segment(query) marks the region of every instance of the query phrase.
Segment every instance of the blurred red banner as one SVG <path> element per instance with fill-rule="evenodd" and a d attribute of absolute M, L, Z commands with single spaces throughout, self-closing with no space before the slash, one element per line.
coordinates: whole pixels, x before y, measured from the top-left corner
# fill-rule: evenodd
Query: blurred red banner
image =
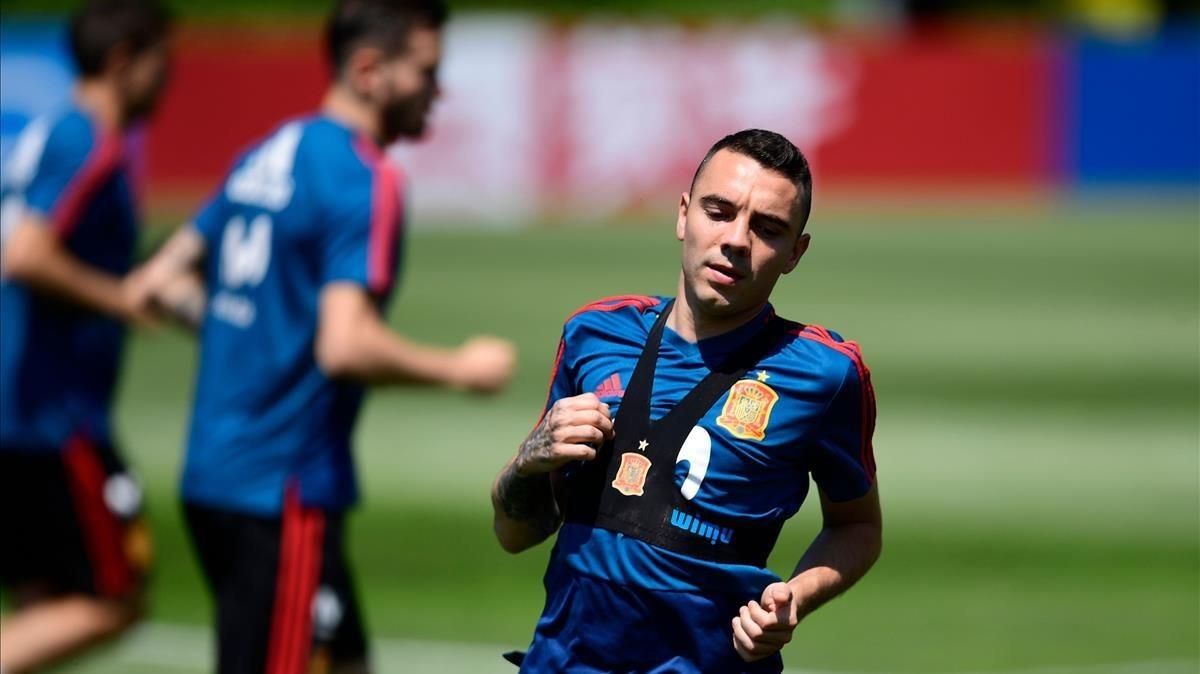
<path fill-rule="evenodd" d="M 769 128 L 787 135 L 812 158 L 818 186 L 842 189 L 966 184 L 1016 186 L 1044 184 L 1054 178 L 1056 58 L 1051 40 L 1039 36 L 961 33 L 852 38 L 810 34 L 795 26 L 758 25 L 688 29 L 674 26 L 595 24 L 558 28 L 531 21 L 464 18 L 447 35 L 444 91 L 428 142 L 394 150 L 414 178 L 416 210 L 438 215 L 510 221 L 567 211 L 596 219 L 675 200 L 706 148 L 723 135 L 747 127 Z M 181 35 L 173 85 L 150 132 L 149 195 L 175 194 L 192 200 L 216 186 L 238 151 L 285 119 L 317 108 L 328 78 L 317 26 L 280 32 L 192 28 Z"/>

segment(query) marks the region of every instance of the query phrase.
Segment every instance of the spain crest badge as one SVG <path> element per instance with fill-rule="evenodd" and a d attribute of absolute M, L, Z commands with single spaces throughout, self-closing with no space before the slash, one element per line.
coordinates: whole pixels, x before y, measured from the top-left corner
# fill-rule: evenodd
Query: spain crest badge
<path fill-rule="evenodd" d="M 644 494 L 644 488 L 648 471 L 652 464 L 650 460 L 642 454 L 631 452 L 622 453 L 620 466 L 611 486 L 625 496 L 640 496 Z"/>
<path fill-rule="evenodd" d="M 771 387 L 760 381 L 752 380 L 743 380 L 736 383 L 730 390 L 728 398 L 716 423 L 736 437 L 744 439 L 763 440 L 773 407 L 780 397 Z"/>

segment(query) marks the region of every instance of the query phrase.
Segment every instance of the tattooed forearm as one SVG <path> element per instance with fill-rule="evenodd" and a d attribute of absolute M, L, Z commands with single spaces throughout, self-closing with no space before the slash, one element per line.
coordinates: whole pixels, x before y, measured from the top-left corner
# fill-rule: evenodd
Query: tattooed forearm
<path fill-rule="evenodd" d="M 556 530 L 560 522 L 560 516 L 553 494 L 549 473 L 545 472 L 523 475 L 519 471 L 519 466 L 529 466 L 545 459 L 549 456 L 553 441 L 545 426 L 541 426 L 523 442 L 516 458 L 506 469 L 497 482 L 497 496 L 505 515 L 512 519 L 526 523 L 547 535 Z"/>
<path fill-rule="evenodd" d="M 549 424 L 555 416 L 556 410 L 552 409 L 546 417 L 521 445 L 512 466 L 514 472 L 518 471 L 526 473 L 535 472 L 546 472 L 542 470 L 529 470 L 547 462 L 552 461 L 554 440 L 549 430 Z"/>
<path fill-rule="evenodd" d="M 498 485 L 498 496 L 505 515 L 514 520 L 526 523 L 545 535 L 553 533 L 560 523 L 560 515 L 553 496 L 549 474 L 539 474 L 524 476 L 517 474 L 514 468 L 510 467 L 500 479 Z"/>

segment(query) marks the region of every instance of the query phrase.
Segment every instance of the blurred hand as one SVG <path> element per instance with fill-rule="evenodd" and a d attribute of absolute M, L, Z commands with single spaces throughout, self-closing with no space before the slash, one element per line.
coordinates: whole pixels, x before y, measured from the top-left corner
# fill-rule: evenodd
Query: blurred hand
<path fill-rule="evenodd" d="M 206 245 L 202 236 L 191 226 L 187 225 L 177 230 L 151 259 L 122 278 L 122 291 L 129 313 L 134 316 L 155 316 L 163 312 L 190 327 L 195 327 L 202 316 L 206 295 L 203 279 L 195 268 L 196 263 L 203 257 Z"/>
<path fill-rule="evenodd" d="M 139 328 L 155 328 L 159 323 L 159 319 L 154 310 L 151 280 L 147 275 L 144 267 L 135 270 L 124 277 L 121 281 L 122 314 L 125 321 Z"/>
<path fill-rule="evenodd" d="M 795 595 L 790 585 L 784 582 L 776 582 L 765 588 L 760 602 L 751 601 L 739 609 L 739 615 L 732 619 L 733 646 L 741 658 L 748 663 L 776 653 L 791 640 L 793 632 L 798 622 Z"/>
<path fill-rule="evenodd" d="M 530 475 L 550 472 L 569 462 L 594 459 L 598 447 L 605 441 L 613 437 L 613 424 L 609 407 L 591 392 L 581 395 L 558 400 L 547 412 L 542 421 L 522 444 L 515 460 L 514 467 L 518 475 Z"/>
<path fill-rule="evenodd" d="M 451 382 L 456 387 L 479 393 L 497 393 L 504 389 L 511 379 L 515 368 L 516 354 L 515 346 L 507 340 L 486 336 L 478 336 L 467 340 L 456 352 L 454 370 L 451 374 Z"/>
<path fill-rule="evenodd" d="M 176 275 L 158 288 L 153 299 L 153 306 L 157 307 L 185 326 L 193 329 L 198 328 L 204 316 L 207 298 L 205 285 L 200 275 L 195 272 L 185 272 Z"/>
<path fill-rule="evenodd" d="M 130 310 L 148 309 L 152 302 L 154 282 L 153 274 L 148 270 L 149 265 L 143 265 L 128 273 L 122 280 L 122 288 L 126 303 Z"/>
<path fill-rule="evenodd" d="M 162 317 L 159 304 L 159 297 L 164 288 L 170 286 L 173 281 L 173 270 L 155 259 L 133 270 L 124 277 L 121 283 L 126 311 L 132 322 L 144 325 L 156 325 Z"/>

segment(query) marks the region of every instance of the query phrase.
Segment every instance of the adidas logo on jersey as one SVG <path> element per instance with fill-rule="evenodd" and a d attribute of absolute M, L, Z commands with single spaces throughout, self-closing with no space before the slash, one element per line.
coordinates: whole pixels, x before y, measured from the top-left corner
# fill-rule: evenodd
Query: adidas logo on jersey
<path fill-rule="evenodd" d="M 600 398 L 619 398 L 623 397 L 625 391 L 621 384 L 620 375 L 617 373 L 613 373 L 600 384 L 595 391 L 595 395 Z"/>
<path fill-rule="evenodd" d="M 226 185 L 226 195 L 232 201 L 260 207 L 279 212 L 291 202 L 294 189 L 292 174 L 295 156 L 304 130 L 298 121 L 286 125 L 250 155 L 243 166 L 233 172 Z"/>

